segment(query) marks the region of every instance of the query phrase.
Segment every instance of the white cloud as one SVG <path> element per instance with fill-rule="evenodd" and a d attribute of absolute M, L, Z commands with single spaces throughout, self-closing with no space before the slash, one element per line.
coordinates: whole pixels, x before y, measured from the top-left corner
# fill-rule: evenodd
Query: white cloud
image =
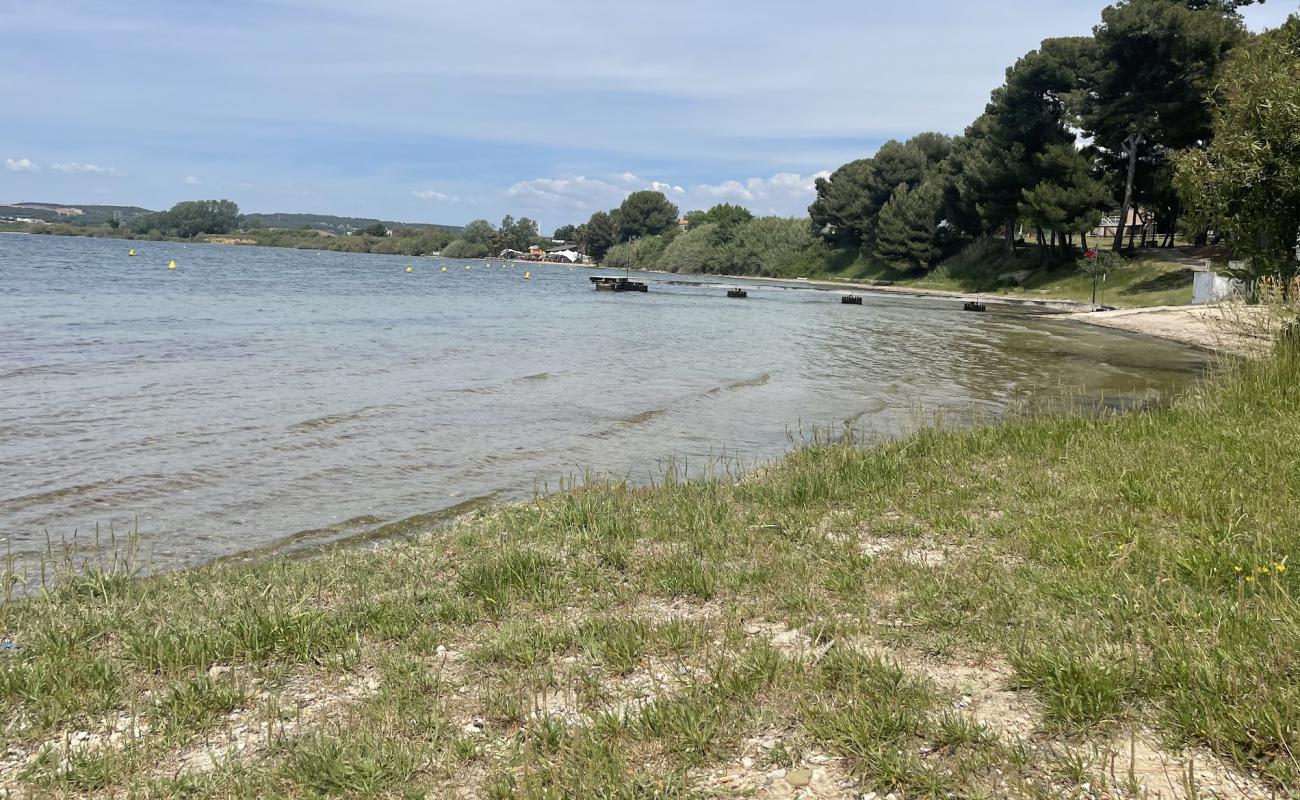
<path fill-rule="evenodd" d="M 829 176 L 829 170 L 807 175 L 784 172 L 765 178 L 754 177 L 743 180 L 728 180 L 713 184 L 699 184 L 687 188 L 677 183 L 643 179 L 630 172 L 604 179 L 581 176 L 562 178 L 539 178 L 515 183 L 505 191 L 511 205 L 549 219 L 579 220 L 598 210 L 606 210 L 617 206 L 633 191 L 648 189 L 663 192 L 684 212 L 695 209 L 706 209 L 718 203 L 728 202 L 742 205 L 759 215 L 803 215 L 815 196 L 815 178 Z"/>
<path fill-rule="evenodd" d="M 433 189 L 427 189 L 425 190 L 415 190 L 410 193 L 416 197 L 425 200 L 439 202 L 458 202 L 459 198 Z"/>
<path fill-rule="evenodd" d="M 195 176 L 191 175 L 186 177 L 182 180 L 185 185 L 196 186 L 201 184 L 200 179 Z"/>
<path fill-rule="evenodd" d="M 37 164 L 26 158 L 13 159 L 11 158 L 6 158 L 6 167 L 9 171 L 18 172 L 36 172 L 40 169 Z"/>
<path fill-rule="evenodd" d="M 68 173 L 86 173 L 113 176 L 121 175 L 117 168 L 110 166 L 104 166 L 91 163 L 65 162 L 60 163 L 56 162 L 51 165 L 52 170 Z"/>
<path fill-rule="evenodd" d="M 541 178 L 518 182 L 507 189 L 506 194 L 525 208 L 569 212 L 605 209 L 618 205 L 632 190 L 607 181 L 580 176 L 568 178 Z M 617 180 L 630 184 L 630 179 L 638 180 L 628 172 Z"/>
<path fill-rule="evenodd" d="M 703 184 L 692 187 L 687 195 L 702 207 L 712 203 L 729 202 L 744 205 L 757 214 L 802 214 L 815 197 L 815 180 L 820 177 L 829 177 L 830 171 L 823 171 L 809 175 L 790 173 L 778 173 L 766 179 L 754 177 L 745 181 L 729 180 L 714 184 Z"/>

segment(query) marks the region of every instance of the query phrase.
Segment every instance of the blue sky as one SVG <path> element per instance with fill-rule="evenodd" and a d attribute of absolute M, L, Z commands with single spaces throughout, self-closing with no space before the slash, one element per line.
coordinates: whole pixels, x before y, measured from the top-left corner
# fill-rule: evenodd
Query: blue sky
<path fill-rule="evenodd" d="M 247 211 L 302 211 L 460 224 L 476 217 L 532 216 L 548 228 L 614 205 L 631 189 L 661 187 L 685 210 L 724 201 L 743 203 L 759 213 L 802 214 L 817 174 L 873 152 L 883 141 L 929 130 L 959 133 L 979 112 L 1008 65 L 1047 36 L 1087 34 L 1105 2 L 1081 0 L 915 0 L 903 3 L 872 0 L 662 0 L 651 2 L 487 0 L 456 4 L 411 0 L 0 0 L 0 200 L 128 204 L 159 208 L 187 198 L 229 197 Z M 1273 1 L 1245 11 L 1252 29 L 1274 26 L 1297 9 L 1295 3 Z"/>

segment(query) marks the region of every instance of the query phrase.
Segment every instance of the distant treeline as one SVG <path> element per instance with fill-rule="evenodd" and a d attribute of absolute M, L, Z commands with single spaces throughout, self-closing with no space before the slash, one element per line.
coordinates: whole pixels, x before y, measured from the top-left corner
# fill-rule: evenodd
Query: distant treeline
<path fill-rule="evenodd" d="M 461 231 L 461 227 L 428 223 L 409 223 L 366 218 L 348 217 L 329 215 L 277 213 L 255 213 L 244 215 L 243 226 L 248 229 L 267 228 L 275 228 L 324 231 L 339 234 L 346 234 L 368 229 L 373 233 L 375 225 L 381 225 L 388 230 L 411 229 L 416 230 L 429 229 L 446 231 L 454 235 Z"/>
<path fill-rule="evenodd" d="M 8 225 L 39 234 L 123 238 L 129 239 L 206 241 L 279 247 L 418 256 L 437 253 L 454 241 L 462 229 L 454 226 L 423 224 L 410 225 L 347 217 L 322 217 L 317 215 L 267 214 L 242 215 L 237 204 L 227 199 L 180 202 L 167 211 L 155 212 L 139 209 L 124 223 L 121 215 L 109 216 L 100 213 L 103 223 L 96 225 L 81 224 L 82 217 L 63 215 L 48 210 L 50 223 L 34 225 Z M 266 227 L 268 222 L 297 223 L 304 225 L 323 222 L 347 231 L 342 234 L 311 228 Z M 45 219 L 31 214 L 28 219 Z M 14 206 L 25 210 L 28 206 Z"/>

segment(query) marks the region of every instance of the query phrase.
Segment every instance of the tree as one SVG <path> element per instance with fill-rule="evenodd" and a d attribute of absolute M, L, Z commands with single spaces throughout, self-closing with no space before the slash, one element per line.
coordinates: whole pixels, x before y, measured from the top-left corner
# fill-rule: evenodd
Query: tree
<path fill-rule="evenodd" d="M 752 212 L 742 206 L 725 203 L 715 205 L 706 211 L 691 211 L 685 217 L 693 225 L 710 223 L 722 226 L 736 227 L 754 219 Z"/>
<path fill-rule="evenodd" d="M 741 206 L 725 203 L 716 205 L 705 211 L 691 211 L 685 217 L 692 230 L 706 224 L 712 225 L 711 234 L 714 238 L 714 243 L 720 245 L 730 242 L 739 228 L 754 219 L 752 212 Z"/>
<path fill-rule="evenodd" d="M 540 242 L 540 234 L 537 222 L 527 217 L 520 217 L 511 229 L 514 242 L 518 245 L 516 249 L 523 249 Z"/>
<path fill-rule="evenodd" d="M 1080 42 L 1069 39 L 1048 39 L 1036 50 L 1028 53 L 1007 70 L 1005 83 L 993 92 L 985 113 L 966 131 L 970 146 L 966 151 L 963 181 L 966 190 L 978 198 L 977 210 L 987 230 L 1004 227 L 1008 255 L 1014 253 L 1014 234 L 1025 192 L 1038 185 L 1043 177 L 1036 165 L 1038 156 L 1059 145 L 1073 146 L 1076 137 L 1067 128 L 1066 97 L 1076 85 Z"/>
<path fill-rule="evenodd" d="M 1086 232 L 1097 227 L 1104 211 L 1111 204 L 1110 190 L 1091 174 L 1092 164 L 1074 145 L 1062 143 L 1050 146 L 1035 157 L 1035 167 L 1041 181 L 1033 187 L 1024 189 L 1019 209 L 1020 216 L 1034 224 L 1040 230 L 1047 229 L 1062 235 L 1056 245 L 1058 256 L 1066 256 L 1065 235 L 1079 234 L 1086 241 Z"/>
<path fill-rule="evenodd" d="M 1193 149 L 1177 157 L 1175 182 L 1192 219 L 1202 226 L 1213 226 L 1227 233 L 1235 253 L 1251 259 L 1250 278 L 1279 273 L 1288 282 L 1297 274 L 1297 240 L 1300 235 L 1300 80 L 1300 17 L 1292 16 L 1281 28 L 1266 32 L 1235 52 L 1224 69 L 1221 97 L 1212 110 L 1213 142 L 1205 149 Z"/>
<path fill-rule="evenodd" d="M 476 219 L 467 224 L 462 231 L 460 238 L 465 241 L 472 244 L 480 244 L 486 247 L 492 240 L 496 230 L 489 221 L 481 219 Z"/>
<path fill-rule="evenodd" d="M 506 215 L 503 219 L 500 226 L 489 240 L 489 249 L 494 253 L 498 253 L 508 249 L 523 251 L 531 245 L 538 244 L 540 237 L 536 222 L 526 217 L 517 220 L 511 215 Z"/>
<path fill-rule="evenodd" d="M 815 182 L 817 197 L 808 209 L 813 228 L 829 242 L 838 246 L 860 246 L 868 237 L 874 212 L 874 204 L 869 188 L 874 177 L 874 168 L 871 159 L 859 159 L 845 164 L 835 170 L 829 178 L 817 178 Z"/>
<path fill-rule="evenodd" d="M 172 236 L 190 238 L 203 234 L 224 234 L 238 229 L 241 220 L 239 206 L 229 199 L 179 202 L 167 211 L 142 216 L 132 222 L 132 230 L 138 234 L 156 230 Z"/>
<path fill-rule="evenodd" d="M 631 193 L 614 213 L 614 217 L 618 224 L 620 241 L 642 236 L 658 235 L 677 223 L 679 210 L 661 191 L 643 190 Z"/>
<path fill-rule="evenodd" d="M 970 189 L 970 172 L 978 158 L 978 143 L 969 137 L 960 136 L 952 139 L 950 152 L 933 170 L 930 177 L 941 185 L 943 190 L 943 206 L 942 217 L 953 237 L 975 236 L 984 231 L 976 195 Z"/>
<path fill-rule="evenodd" d="M 593 214 L 587 222 L 578 228 L 578 239 L 580 250 L 597 262 L 602 260 L 609 249 L 619 241 L 619 228 L 609 212 L 599 211 Z"/>
<path fill-rule="evenodd" d="M 943 202 L 941 186 L 935 182 L 927 182 L 913 189 L 901 183 L 881 210 L 878 221 L 876 252 L 879 257 L 895 268 L 905 270 L 931 267 L 940 254 L 939 240 L 940 214 Z"/>
<path fill-rule="evenodd" d="M 1095 143 L 1104 163 L 1122 178 L 1121 216 L 1113 247 L 1120 248 L 1130 208 L 1145 198 L 1137 194 L 1139 165 L 1154 169 L 1173 151 L 1206 142 L 1211 134 L 1211 116 L 1205 100 L 1212 95 L 1222 61 L 1247 35 L 1235 3 L 1218 0 L 1122 0 L 1102 11 L 1102 23 L 1095 28 L 1085 68 L 1080 70 L 1079 115 L 1082 126 Z"/>
<path fill-rule="evenodd" d="M 833 173 L 830 179 L 819 179 L 815 182 L 817 198 L 809 209 L 814 227 L 833 243 L 844 246 L 870 246 L 874 241 L 876 220 L 881 210 L 900 184 L 912 188 L 919 185 L 952 150 L 952 138 L 936 133 L 922 133 L 905 142 L 891 140 L 882 145 L 873 157 L 848 163 Z"/>
<path fill-rule="evenodd" d="M 577 237 L 577 227 L 571 224 L 566 224 L 555 229 L 552 235 L 552 239 L 568 242 L 576 241 Z"/>
<path fill-rule="evenodd" d="M 354 235 L 367 235 L 379 237 L 388 235 L 388 228 L 381 222 L 377 222 L 360 228 L 354 231 Z"/>

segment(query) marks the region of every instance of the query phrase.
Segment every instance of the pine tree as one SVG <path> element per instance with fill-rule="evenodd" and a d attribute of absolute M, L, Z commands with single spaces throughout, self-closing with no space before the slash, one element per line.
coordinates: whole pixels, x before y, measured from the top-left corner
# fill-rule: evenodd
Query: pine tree
<path fill-rule="evenodd" d="M 931 267 L 940 254 L 939 240 L 940 216 L 943 200 L 941 187 L 934 181 L 928 181 L 913 189 L 901 183 L 881 210 L 877 223 L 875 252 L 883 261 L 898 269 L 909 270 Z"/>

